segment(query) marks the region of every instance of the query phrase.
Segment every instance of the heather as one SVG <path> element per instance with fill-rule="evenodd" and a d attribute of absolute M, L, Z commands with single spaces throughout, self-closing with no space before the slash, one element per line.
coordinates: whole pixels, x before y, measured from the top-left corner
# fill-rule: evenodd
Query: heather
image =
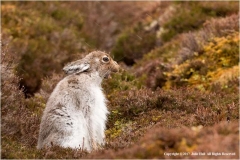
<path fill-rule="evenodd" d="M 54 159 L 105 158 L 118 159 L 129 158 L 146 159 L 155 158 L 160 159 L 171 158 L 208 158 L 235 159 L 239 158 L 239 13 L 238 2 L 229 1 L 215 2 L 199 2 L 55 2 L 1 2 L 1 19 L 2 23 L 1 46 L 1 159 Z M 87 53 L 94 50 L 103 50 L 111 54 L 120 65 L 122 70 L 103 82 L 104 92 L 108 100 L 108 106 L 109 112 L 106 133 L 106 145 L 99 151 L 88 153 L 82 150 L 66 149 L 56 146 L 40 150 L 36 150 L 40 122 L 42 114 L 49 96 L 58 82 L 65 76 L 62 69 L 66 63 L 80 58 Z M 221 155 L 193 155 L 200 152 L 208 152 L 221 153 Z M 168 155 L 163 153 L 186 153 L 183 155 Z M 235 155 L 224 155 L 222 153 L 235 153 Z"/>

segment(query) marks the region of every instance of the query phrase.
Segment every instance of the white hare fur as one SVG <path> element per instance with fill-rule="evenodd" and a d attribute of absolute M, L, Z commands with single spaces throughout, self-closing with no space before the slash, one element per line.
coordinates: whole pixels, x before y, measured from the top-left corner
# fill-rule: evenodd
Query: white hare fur
<path fill-rule="evenodd" d="M 44 147 L 50 147 L 53 145 L 57 145 L 66 148 L 68 147 L 73 148 L 81 148 L 90 151 L 98 149 L 98 147 L 104 145 L 106 123 L 108 111 L 106 104 L 106 99 L 103 93 L 101 85 L 102 79 L 107 77 L 112 72 L 117 72 L 119 68 L 118 64 L 106 53 L 99 51 L 94 51 L 89 54 L 83 59 L 73 62 L 64 67 L 64 71 L 69 75 L 59 82 L 49 98 L 45 108 L 41 122 L 37 148 L 40 149 Z"/>

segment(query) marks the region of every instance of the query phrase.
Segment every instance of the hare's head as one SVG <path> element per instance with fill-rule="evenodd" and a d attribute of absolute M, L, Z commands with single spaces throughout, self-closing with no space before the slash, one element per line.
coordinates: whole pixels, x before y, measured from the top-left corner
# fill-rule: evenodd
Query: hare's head
<path fill-rule="evenodd" d="M 66 65 L 63 69 L 67 74 L 78 74 L 84 72 L 98 72 L 100 77 L 104 78 L 108 78 L 111 72 L 118 72 L 120 68 L 116 61 L 113 60 L 110 56 L 110 55 L 104 52 L 98 51 L 94 51 L 85 56 L 84 58 L 70 63 Z"/>

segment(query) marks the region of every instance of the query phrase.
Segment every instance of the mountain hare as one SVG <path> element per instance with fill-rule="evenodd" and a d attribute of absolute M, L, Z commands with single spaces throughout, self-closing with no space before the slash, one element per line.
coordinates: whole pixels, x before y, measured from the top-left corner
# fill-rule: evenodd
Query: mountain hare
<path fill-rule="evenodd" d="M 82 59 L 73 62 L 65 66 L 63 69 L 69 75 L 59 82 L 49 98 L 45 108 L 41 122 L 37 148 L 39 149 L 53 145 L 58 145 L 63 147 L 78 148 L 86 149 L 88 151 L 95 150 L 100 146 L 104 144 L 106 123 L 108 111 L 106 105 L 106 100 L 102 90 L 101 83 L 103 78 L 107 78 L 111 72 L 117 72 L 119 69 L 119 65 L 106 53 L 99 51 L 95 51 L 90 53 Z"/>

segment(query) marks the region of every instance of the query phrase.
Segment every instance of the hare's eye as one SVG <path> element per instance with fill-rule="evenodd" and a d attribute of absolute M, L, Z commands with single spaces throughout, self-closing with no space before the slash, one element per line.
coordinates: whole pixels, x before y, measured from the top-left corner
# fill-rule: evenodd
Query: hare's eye
<path fill-rule="evenodd" d="M 103 57 L 103 59 L 101 59 L 105 62 L 108 62 L 109 60 L 109 58 L 107 57 Z"/>

